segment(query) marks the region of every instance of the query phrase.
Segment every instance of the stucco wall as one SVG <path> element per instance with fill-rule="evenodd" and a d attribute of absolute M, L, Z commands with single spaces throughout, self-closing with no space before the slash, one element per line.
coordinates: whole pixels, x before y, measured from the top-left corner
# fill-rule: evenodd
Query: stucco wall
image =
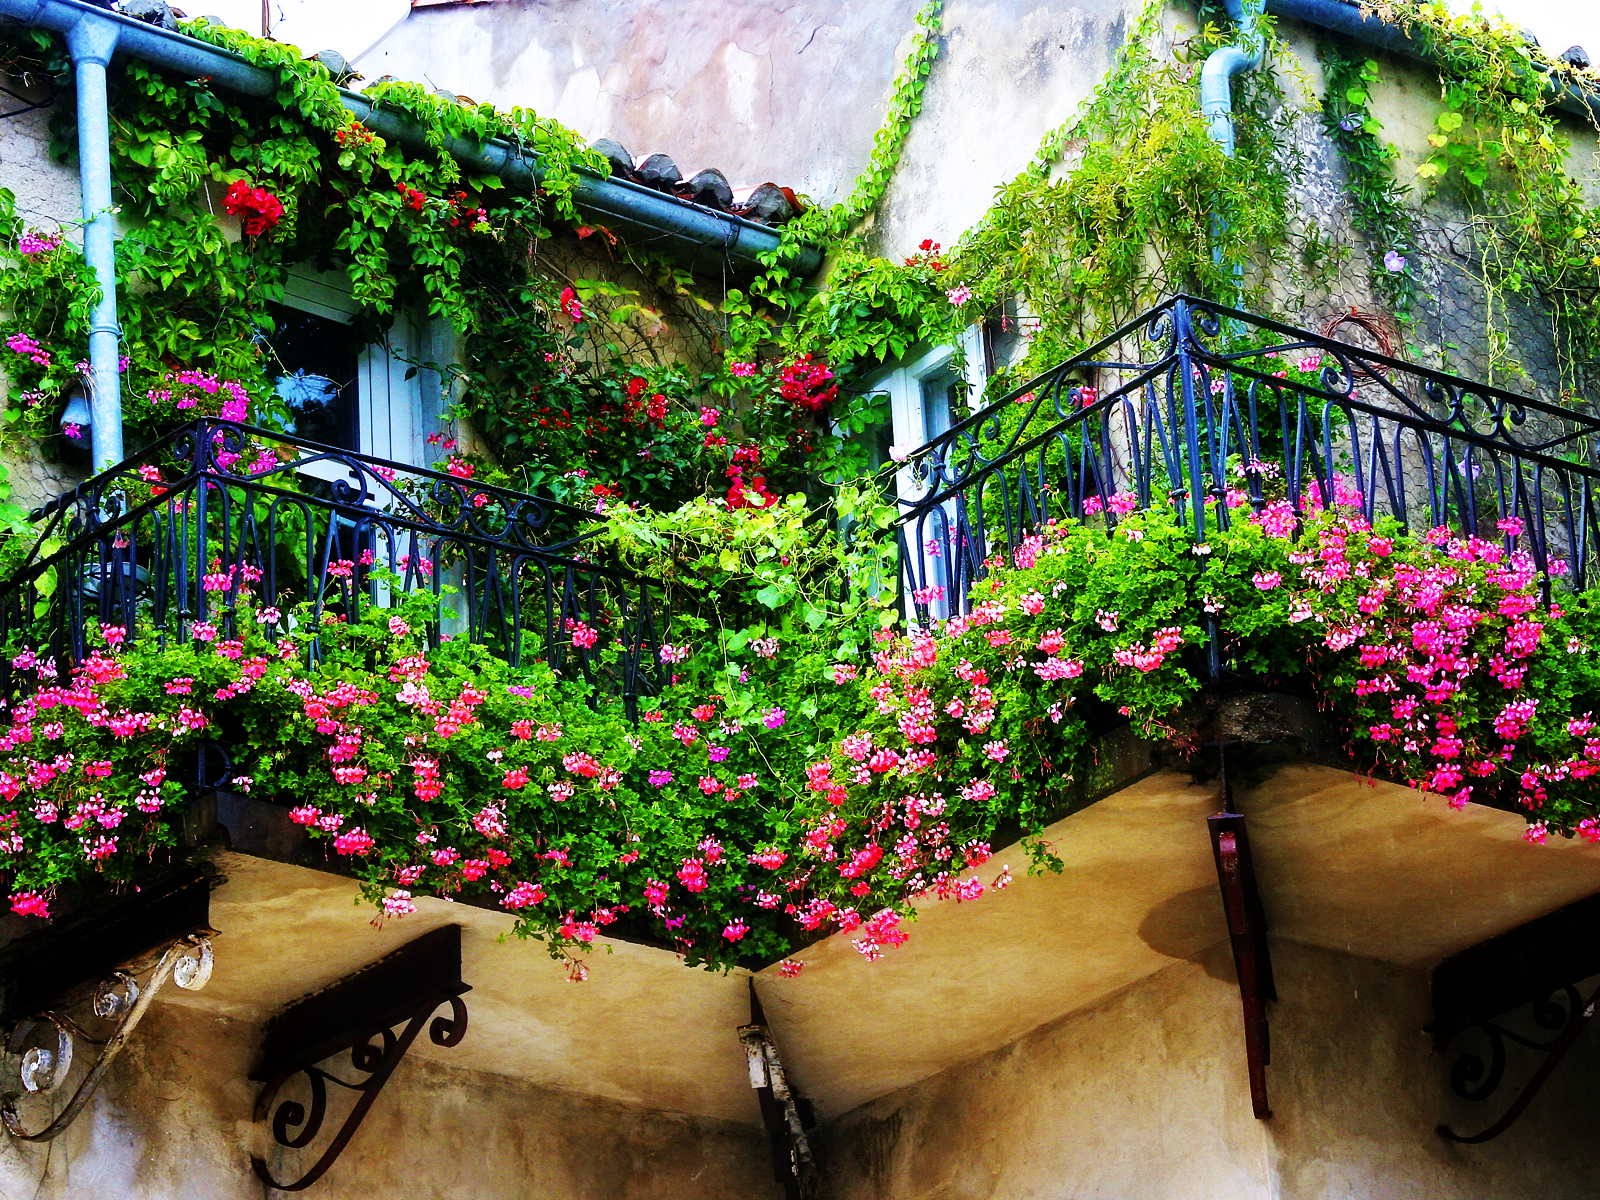
<path fill-rule="evenodd" d="M 764 1134 L 755 1128 L 647 1110 L 533 1086 L 511 1079 L 409 1058 L 403 1061 L 344 1155 L 311 1192 L 322 1200 L 625 1200 L 759 1200 L 776 1196 Z M 0 1200 L 262 1200 L 263 1186 L 251 1171 L 250 1156 L 269 1148 L 267 1126 L 250 1121 L 257 1086 L 245 1080 L 260 1036 L 252 1025 L 157 1003 L 90 1109 L 56 1142 L 33 1147 L 0 1136 Z M 294 1164 L 268 1159 L 285 1178 Z M 325 1145 L 333 1127 L 326 1126 L 315 1148 Z"/>
<path fill-rule="evenodd" d="M 1485 1105 L 1466 1105 L 1447 1093 L 1445 1056 L 1435 1055 L 1421 1027 L 1428 1021 L 1427 974 L 1277 940 L 1272 952 L 1281 1000 L 1269 1008 L 1274 1059 L 1267 1073 L 1273 1118 L 1259 1123 L 1250 1114 L 1236 982 L 1225 943 L 1132 986 L 1098 1006 L 1051 1023 L 1002 1049 L 856 1109 L 826 1129 L 827 1200 L 1011 1200 L 1026 1197 L 1180 1200 L 1320 1200 L 1386 1197 L 1512 1200 L 1592 1197 L 1599 1160 L 1600 1056 L 1589 1034 L 1518 1123 L 1498 1140 L 1479 1147 L 1452 1147 L 1433 1131 L 1442 1120 L 1474 1133 L 1497 1117 L 1515 1093 L 1510 1085 Z"/>
<path fill-rule="evenodd" d="M 81 218 L 81 198 L 75 168 L 54 161 L 49 155 L 51 109 L 42 109 L 0 121 L 0 185 L 15 194 L 18 214 L 29 226 L 51 231 L 71 226 L 69 236 L 74 242 L 81 241 L 75 225 Z M 82 477 L 62 464 L 46 460 L 35 445 L 25 451 L 12 447 L 0 448 L 0 466 L 9 474 L 12 501 L 29 509 L 73 486 Z M 17 81 L 0 77 L 12 89 L 34 96 L 38 92 Z M 0 372 L 0 388 L 6 384 Z"/>
<path fill-rule="evenodd" d="M 834 0 L 729 4 L 715 0 L 510 0 L 488 5 L 419 9 L 358 65 L 369 79 L 391 74 L 506 107 L 523 105 L 564 122 L 590 139 L 606 136 L 620 141 L 638 158 L 665 151 L 685 173 L 718 166 L 736 186 L 773 180 L 829 201 L 846 192 L 866 159 L 882 115 L 881 100 L 909 46 L 912 18 L 922 0 L 879 0 L 871 5 Z"/>
<path fill-rule="evenodd" d="M 506 0 L 493 4 L 419 9 L 359 64 L 369 78 L 392 74 L 506 106 L 519 103 L 562 121 L 589 138 L 614 137 L 638 157 L 666 151 L 686 174 L 715 165 L 737 186 L 774 180 L 827 203 L 843 197 L 865 164 L 883 117 L 886 94 L 908 51 L 920 0 L 854 4 L 839 0 L 725 4 L 706 0 L 614 0 L 583 4 Z M 1042 135 L 1068 117 L 1098 83 L 1138 7 L 1136 0 L 1088 0 L 1019 4 L 1006 0 L 951 0 L 944 8 L 941 54 L 925 91 L 925 102 L 879 220 L 889 249 L 901 253 L 928 236 L 949 244 L 986 209 L 993 190 L 1029 162 Z"/>

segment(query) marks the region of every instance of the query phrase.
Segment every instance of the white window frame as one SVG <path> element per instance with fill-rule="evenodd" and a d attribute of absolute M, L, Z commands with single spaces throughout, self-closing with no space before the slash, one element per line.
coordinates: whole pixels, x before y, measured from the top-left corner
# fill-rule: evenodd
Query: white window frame
<path fill-rule="evenodd" d="M 957 355 L 957 346 L 946 345 L 936 347 L 889 367 L 868 382 L 868 392 L 884 391 L 889 394 L 893 434 L 892 443 L 897 453 L 915 450 L 929 440 L 927 417 L 923 402 L 923 384 L 929 379 L 945 371 Z M 968 396 L 975 399 L 981 395 L 985 380 L 981 329 L 974 324 L 962 332 L 959 347 L 965 355 L 964 377 L 969 389 Z M 901 502 L 910 503 L 921 497 L 926 488 L 913 482 L 910 466 L 902 466 L 896 470 L 896 495 Z M 923 578 L 935 575 L 933 560 L 921 546 L 914 551 L 919 557 L 918 572 Z M 930 616 L 942 620 L 952 612 L 947 598 L 930 606 Z M 910 622 L 914 613 L 907 595 L 905 615 Z M 954 522 L 954 507 L 947 505 L 947 518 Z M 909 565 L 902 565 L 902 579 L 910 576 Z"/>
<path fill-rule="evenodd" d="M 357 453 L 419 467 L 429 463 L 425 409 L 438 405 L 424 405 L 421 370 L 407 378 L 412 365 L 405 360 L 421 357 L 417 352 L 430 341 L 411 312 L 399 312 L 384 341 L 367 346 L 357 358 Z M 348 277 L 342 272 L 316 272 L 301 264 L 288 269 L 282 304 L 349 326 L 359 312 Z M 433 412 L 433 422 L 437 426 L 439 413 Z"/>
<path fill-rule="evenodd" d="M 956 355 L 956 346 L 938 346 L 888 369 L 869 381 L 868 391 L 886 391 L 890 398 L 893 437 L 892 444 L 903 451 L 913 450 L 928 442 L 927 417 L 923 402 L 923 385 L 926 380 L 944 371 Z M 985 380 L 983 369 L 981 332 L 977 326 L 969 326 L 961 335 L 961 348 L 965 354 L 965 377 L 971 398 L 980 396 Z M 900 499 L 908 501 L 916 499 L 921 490 L 912 483 L 910 468 L 900 468 L 896 473 L 897 494 Z"/>

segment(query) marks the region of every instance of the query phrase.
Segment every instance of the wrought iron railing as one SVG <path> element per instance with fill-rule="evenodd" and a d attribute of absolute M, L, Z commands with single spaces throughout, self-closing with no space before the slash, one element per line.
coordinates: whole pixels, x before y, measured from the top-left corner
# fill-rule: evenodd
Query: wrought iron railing
<path fill-rule="evenodd" d="M 899 535 L 905 591 L 917 620 L 967 610 L 969 592 L 995 554 L 1008 555 L 1049 519 L 1094 517 L 1115 525 L 1119 509 L 1167 506 L 1201 544 L 1210 529 L 1276 504 L 1296 518 L 1335 502 L 1357 506 L 1369 521 L 1388 514 L 1413 531 L 1447 526 L 1527 549 L 1537 567 L 1580 589 L 1595 580 L 1600 562 L 1600 419 L 1406 362 L 1358 346 L 1187 296 L 1177 296 L 912 451 L 900 473 Z M 1520 517 L 1523 532 L 1514 544 L 1499 522 Z"/>
<path fill-rule="evenodd" d="M 130 638 L 188 641 L 199 623 L 228 638 L 235 631 L 241 589 L 248 588 L 282 618 L 263 626 L 273 640 L 296 628 L 311 654 L 319 647 L 295 621 L 319 627 L 325 611 L 353 614 L 359 597 L 389 607 L 404 593 L 422 593 L 431 602 L 430 638 L 469 637 L 515 665 L 541 658 L 569 679 L 585 678 L 601 693 L 621 695 L 632 715 L 637 697 L 659 691 L 664 615 L 657 612 L 654 582 L 622 569 L 592 542 L 593 514 L 523 494 L 223 421 L 201 420 L 188 424 L 44 507 L 40 536 L 0 588 L 0 689 L 8 696 L 36 676 L 14 674 L 10 659 L 24 646 L 64 667 L 87 656 L 92 627 L 121 626 Z"/>

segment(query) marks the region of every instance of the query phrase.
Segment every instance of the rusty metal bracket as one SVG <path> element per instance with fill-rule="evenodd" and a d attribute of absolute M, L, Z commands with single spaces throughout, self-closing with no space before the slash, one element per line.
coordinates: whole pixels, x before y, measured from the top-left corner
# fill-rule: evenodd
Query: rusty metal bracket
<path fill-rule="evenodd" d="M 738 1028 L 738 1036 L 745 1049 L 751 1087 L 756 1090 L 771 1145 L 775 1180 L 783 1186 L 786 1200 L 810 1200 L 815 1195 L 818 1179 L 817 1165 L 807 1133 L 815 1124 L 810 1103 L 795 1095 L 787 1080 L 775 1041 L 767 1024 L 752 980 L 750 985 L 751 1023 Z"/>
<path fill-rule="evenodd" d="M 459 1045 L 467 1031 L 467 1011 L 461 996 L 471 988 L 460 980 L 460 926 L 445 926 L 421 937 L 324 990 L 294 1003 L 273 1021 L 264 1040 L 261 1063 L 249 1078 L 265 1084 L 255 1105 L 254 1120 L 265 1120 L 283 1086 L 296 1074 L 305 1074 L 310 1086 L 310 1108 L 293 1099 L 284 1099 L 272 1114 L 272 1132 L 278 1145 L 297 1150 L 312 1144 L 327 1116 L 327 1084 L 331 1082 L 357 1094 L 358 1099 L 328 1146 L 310 1168 L 292 1183 L 277 1182 L 263 1159 L 252 1157 L 254 1172 L 269 1187 L 284 1191 L 304 1191 L 325 1174 L 349 1143 L 392 1074 L 438 1006 L 450 1004 L 450 1016 L 433 1017 L 428 1039 L 446 1049 Z M 347 1051 L 353 1068 L 368 1078 L 348 1082 L 316 1064 Z"/>
<path fill-rule="evenodd" d="M 1218 745 L 1224 810 L 1207 820 L 1241 996 L 1248 1074 L 1254 1117 L 1264 1120 L 1272 1115 L 1267 1095 L 1265 1069 L 1270 1062 L 1270 1035 L 1265 1004 L 1277 999 L 1267 938 L 1267 925 L 1251 856 L 1244 816 L 1232 811 L 1232 793 L 1226 772 L 1225 745 Z"/>

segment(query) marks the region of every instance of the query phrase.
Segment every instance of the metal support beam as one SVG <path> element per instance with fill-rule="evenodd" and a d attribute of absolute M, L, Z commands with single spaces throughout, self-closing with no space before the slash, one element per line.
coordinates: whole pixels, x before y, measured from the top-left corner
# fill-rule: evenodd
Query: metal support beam
<path fill-rule="evenodd" d="M 787 1081 L 775 1041 L 768 1027 L 752 980 L 750 984 L 751 1023 L 737 1029 L 746 1053 L 751 1087 L 757 1091 L 764 1123 L 770 1139 L 775 1180 L 783 1186 L 786 1200 L 810 1200 L 815 1195 L 818 1179 L 817 1165 L 806 1133 L 816 1126 L 810 1103 L 794 1094 Z"/>
<path fill-rule="evenodd" d="M 1244 817 L 1233 811 L 1231 788 L 1226 773 L 1225 746 L 1219 746 L 1224 811 L 1208 818 L 1208 827 L 1240 990 L 1249 1083 L 1254 1117 L 1264 1120 L 1272 1115 L 1267 1095 L 1265 1069 L 1270 1062 L 1270 1035 L 1265 1004 L 1277 999 L 1267 939 L 1267 925 L 1252 861 Z"/>
<path fill-rule="evenodd" d="M 249 1078 L 265 1084 L 255 1105 L 254 1120 L 265 1120 L 283 1086 L 296 1074 L 305 1074 L 310 1090 L 310 1108 L 293 1099 L 283 1099 L 272 1113 L 272 1132 L 278 1145 L 299 1150 L 313 1142 L 325 1121 L 329 1081 L 359 1096 L 329 1145 L 306 1172 L 292 1182 L 277 1182 L 264 1160 L 252 1157 L 254 1172 L 270 1189 L 304 1191 L 325 1174 L 349 1143 L 388 1080 L 432 1014 L 442 1003 L 451 1005 L 450 1015 L 433 1018 L 428 1033 L 433 1044 L 447 1048 L 458 1046 L 467 1031 L 467 1011 L 461 996 L 471 988 L 460 980 L 460 926 L 445 926 L 421 937 L 328 988 L 295 1003 L 274 1019 L 264 1039 L 261 1063 Z M 315 1065 L 348 1050 L 352 1069 L 368 1077 L 352 1083 Z M 404 1022 L 398 1035 L 393 1027 Z"/>

